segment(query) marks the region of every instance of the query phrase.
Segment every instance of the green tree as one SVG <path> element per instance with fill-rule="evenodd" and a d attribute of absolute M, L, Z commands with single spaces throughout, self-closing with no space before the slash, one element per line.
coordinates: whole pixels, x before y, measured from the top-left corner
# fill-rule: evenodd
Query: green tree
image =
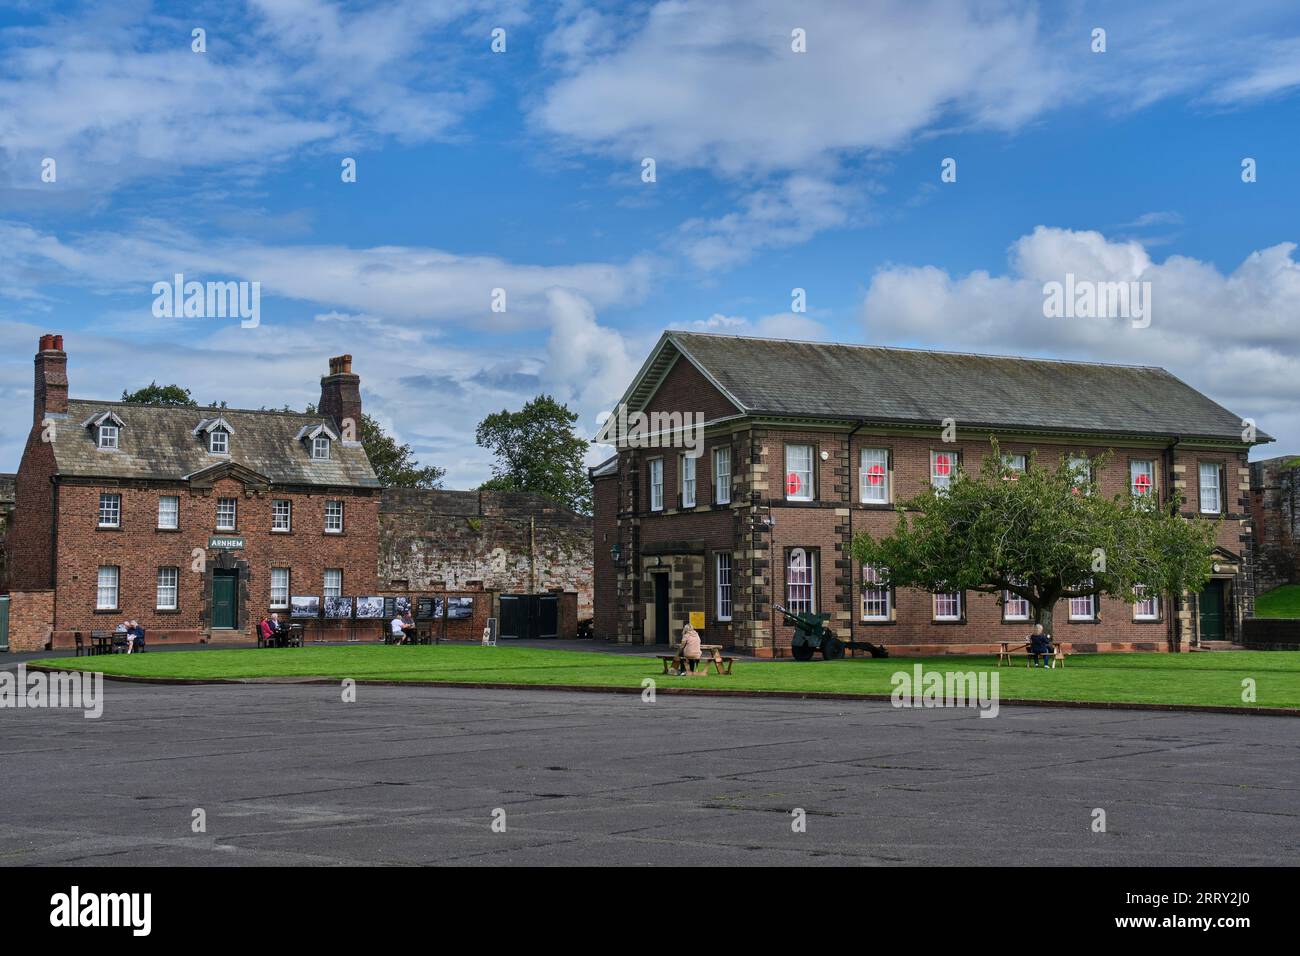
<path fill-rule="evenodd" d="M 123 391 L 121 401 L 128 403 L 162 406 L 198 407 L 198 403 L 193 399 L 189 390 L 175 384 L 160 386 L 153 380 L 150 385 L 131 392 Z"/>
<path fill-rule="evenodd" d="M 856 560 L 882 569 L 882 581 L 891 586 L 914 587 L 933 592 L 965 590 L 999 594 L 1006 590 L 1029 601 L 1035 620 L 1051 633 L 1055 605 L 1062 599 L 1104 594 L 1130 603 L 1138 599 L 1137 589 L 1172 596 L 1201 590 L 1210 577 L 1217 522 L 1179 517 L 1176 500 L 1161 509 L 1152 501 L 1121 494 L 1108 499 L 1101 495 L 1094 478 L 1110 454 L 1090 459 L 1088 476 L 1063 458 L 1055 468 L 1039 467 L 1031 454 L 1024 474 L 1006 468 L 995 440 L 978 476 L 960 471 L 947 490 L 928 489 L 898 506 L 899 522 L 894 532 L 877 540 L 865 533 L 856 536 L 851 549 Z"/>
<path fill-rule="evenodd" d="M 591 513 L 591 490 L 584 463 L 589 442 L 573 430 L 579 416 L 550 396 L 542 394 L 528 402 L 517 413 L 505 410 L 489 415 L 479 423 L 476 433 L 477 444 L 492 451 L 496 459 L 493 468 L 493 477 L 482 485 L 484 489 L 535 492 L 548 496 L 582 514 Z"/>

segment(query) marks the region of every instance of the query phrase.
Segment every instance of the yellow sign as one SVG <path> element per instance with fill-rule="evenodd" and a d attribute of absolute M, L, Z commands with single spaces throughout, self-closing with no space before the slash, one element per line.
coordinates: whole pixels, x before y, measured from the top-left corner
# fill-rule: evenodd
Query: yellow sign
<path fill-rule="evenodd" d="M 700 611 L 691 611 L 689 614 L 690 625 L 697 630 L 703 629 L 705 625 L 704 616 L 704 612 Z"/>

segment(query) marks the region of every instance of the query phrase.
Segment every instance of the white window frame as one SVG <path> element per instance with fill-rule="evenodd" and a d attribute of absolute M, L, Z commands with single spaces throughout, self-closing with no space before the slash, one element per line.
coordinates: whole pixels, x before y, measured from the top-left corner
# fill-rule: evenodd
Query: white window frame
<path fill-rule="evenodd" d="M 288 499 L 273 499 L 272 504 L 272 518 L 271 531 L 278 533 L 288 533 L 292 531 L 292 501 Z"/>
<path fill-rule="evenodd" d="M 313 437 L 311 451 L 311 459 L 319 461 L 327 461 L 331 459 L 330 440 L 327 436 L 321 435 Z"/>
<path fill-rule="evenodd" d="M 233 531 L 237 530 L 238 510 L 238 499 L 230 497 L 220 497 L 217 501 L 217 508 L 215 530 L 220 531 Z M 223 511 L 226 510 L 227 505 L 230 516 L 228 524 L 223 524 Z"/>
<path fill-rule="evenodd" d="M 117 610 L 119 606 L 120 567 L 116 566 L 98 566 L 97 576 L 96 610 Z M 111 603 L 106 603 L 106 597 L 111 594 Z"/>
<path fill-rule="evenodd" d="M 930 455 L 930 482 L 932 487 L 941 492 L 946 491 L 950 486 L 957 473 L 960 465 L 957 451 L 931 450 Z M 938 469 L 941 456 L 946 458 L 949 470 L 946 475 L 940 473 Z"/>
<path fill-rule="evenodd" d="M 230 438 L 230 433 L 218 427 L 208 433 L 208 451 L 213 454 L 229 454 Z M 217 448 L 218 443 L 222 446 Z"/>
<path fill-rule="evenodd" d="M 1222 470 L 1220 464 L 1216 462 L 1199 462 L 1198 467 L 1198 500 L 1200 514 L 1223 514 L 1221 479 Z M 1213 507 L 1207 508 L 1207 490 L 1213 490 Z M 1213 478 L 1212 483 L 1207 485 L 1207 474 Z"/>
<path fill-rule="evenodd" d="M 816 554 L 808 549 L 797 547 L 790 549 L 786 561 L 785 577 L 786 607 L 792 613 L 817 613 L 816 574 Z M 800 589 L 798 598 L 796 596 L 795 587 Z M 806 599 L 803 589 L 807 589 Z M 798 563 L 802 559 L 802 566 Z"/>
<path fill-rule="evenodd" d="M 157 529 L 174 530 L 179 528 L 179 496 L 171 495 L 160 495 L 158 503 Z M 170 511 L 164 506 L 166 502 L 171 502 L 170 517 L 172 523 L 165 523 Z"/>
<path fill-rule="evenodd" d="M 648 461 L 649 471 L 649 483 L 650 511 L 662 511 L 664 507 L 663 458 L 653 458 Z"/>
<path fill-rule="evenodd" d="M 933 592 L 932 597 L 932 620 L 950 622 L 962 620 L 962 592 L 957 590 L 952 592 Z M 941 603 L 952 610 L 945 610 L 942 614 L 940 609 Z"/>
<path fill-rule="evenodd" d="M 860 481 L 860 502 L 868 504 L 887 504 L 890 500 L 889 452 L 887 448 L 861 448 L 859 465 Z M 872 476 L 870 469 L 877 467 L 881 470 L 877 473 L 880 481 L 874 484 L 869 480 Z"/>
<path fill-rule="evenodd" d="M 101 528 L 120 528 L 122 515 L 122 496 L 118 493 L 100 493 L 97 526 Z"/>
<path fill-rule="evenodd" d="M 1004 453 L 1002 456 L 1002 463 L 1004 468 L 1013 474 L 1005 475 L 1003 479 L 1013 481 L 1018 480 L 1018 475 L 1024 473 L 1027 469 L 1027 455 L 1023 453 Z"/>
<path fill-rule="evenodd" d="M 323 581 L 323 598 L 342 597 L 343 575 L 342 569 L 334 568 L 328 568 L 324 570 Z M 331 577 L 335 579 L 331 585 Z"/>
<path fill-rule="evenodd" d="M 341 534 L 344 530 L 344 502 L 339 499 L 326 500 L 324 507 L 324 532 L 328 534 Z"/>
<path fill-rule="evenodd" d="M 715 612 L 717 621 L 731 621 L 733 617 L 733 555 L 728 552 L 717 552 L 715 556 Z"/>
<path fill-rule="evenodd" d="M 1130 493 L 1134 498 L 1154 499 L 1155 493 L 1155 462 L 1151 459 L 1134 459 L 1129 461 L 1129 479 Z M 1139 491 L 1137 479 L 1143 474 L 1149 479 L 1146 492 Z"/>
<path fill-rule="evenodd" d="M 175 567 L 161 567 L 157 569 L 156 592 L 156 609 L 170 611 L 178 609 L 178 599 L 179 569 Z"/>
<path fill-rule="evenodd" d="M 713 457 L 714 473 L 713 477 L 714 499 L 714 504 L 729 504 L 731 500 L 731 446 L 718 446 L 713 449 Z"/>
<path fill-rule="evenodd" d="M 1145 586 L 1140 585 L 1134 588 L 1139 598 L 1134 604 L 1133 621 L 1160 621 L 1160 596 L 1158 592 L 1148 592 Z M 1151 610 L 1147 611 L 1143 610 L 1143 605 L 1149 605 Z"/>
<path fill-rule="evenodd" d="M 1067 460 L 1067 466 L 1074 477 L 1080 483 L 1081 489 L 1086 488 L 1092 480 L 1092 464 L 1086 455 L 1070 455 Z"/>
<path fill-rule="evenodd" d="M 97 445 L 98 449 L 112 450 L 116 450 L 120 448 L 119 437 L 119 426 L 106 424 L 102 424 L 98 426 Z"/>
<path fill-rule="evenodd" d="M 269 606 L 273 609 L 289 608 L 291 573 L 288 567 L 272 567 L 271 571 L 270 584 L 270 597 Z M 283 575 L 283 598 L 277 601 L 277 593 L 280 589 L 276 582 L 278 573 Z"/>
<path fill-rule="evenodd" d="M 1030 620 L 1032 609 L 1028 600 L 1007 589 L 1003 593 L 1003 622 L 1026 622 Z M 1023 615 L 1018 611 L 1012 612 L 1013 606 L 1017 608 L 1023 606 Z"/>
<path fill-rule="evenodd" d="M 785 471 L 784 480 L 786 501 L 815 501 L 815 450 L 812 444 L 796 443 L 785 445 Z M 792 453 L 800 453 L 807 450 L 807 466 L 804 470 L 796 466 L 801 463 L 792 460 Z M 789 487 L 791 475 L 799 476 L 800 484 L 800 493 L 791 495 Z"/>
<path fill-rule="evenodd" d="M 882 622 L 892 620 L 892 594 L 890 588 L 877 586 L 881 573 L 880 569 L 872 565 L 861 565 L 861 621 L 866 622 Z M 875 611 L 868 611 L 874 605 Z"/>
<path fill-rule="evenodd" d="M 686 508 L 694 508 L 696 504 L 696 458 L 684 454 L 681 458 L 681 507 Z"/>
<path fill-rule="evenodd" d="M 1096 621 L 1098 608 L 1097 594 L 1091 594 L 1083 597 L 1073 597 L 1069 599 L 1068 612 L 1068 620 L 1073 621 Z M 1088 611 L 1085 615 L 1081 609 L 1076 611 L 1076 602 L 1087 602 Z M 1092 582 L 1084 582 L 1090 585 Z"/>

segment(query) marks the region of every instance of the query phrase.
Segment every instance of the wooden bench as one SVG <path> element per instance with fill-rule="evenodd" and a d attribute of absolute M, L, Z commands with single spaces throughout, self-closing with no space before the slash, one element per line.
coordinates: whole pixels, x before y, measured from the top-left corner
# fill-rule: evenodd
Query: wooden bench
<path fill-rule="evenodd" d="M 1027 667 L 1032 665 L 1033 661 L 1029 651 L 1029 641 L 1000 641 L 997 666 L 1002 667 L 1004 660 L 1009 667 L 1011 663 L 1011 655 L 1017 653 L 1025 653 Z M 1058 661 L 1064 669 L 1066 657 L 1069 653 L 1066 649 L 1067 645 L 1061 642 L 1053 642 L 1049 666 L 1055 668 Z"/>
<path fill-rule="evenodd" d="M 721 645 L 701 645 L 700 667 L 695 672 L 687 672 L 693 676 L 707 676 L 710 664 L 714 669 L 714 673 L 720 676 L 731 675 L 735 658 L 721 655 Z M 667 675 L 672 671 L 680 671 L 685 669 L 685 658 L 681 657 L 680 648 L 676 653 L 668 655 L 658 655 L 663 665 L 663 674 Z"/>

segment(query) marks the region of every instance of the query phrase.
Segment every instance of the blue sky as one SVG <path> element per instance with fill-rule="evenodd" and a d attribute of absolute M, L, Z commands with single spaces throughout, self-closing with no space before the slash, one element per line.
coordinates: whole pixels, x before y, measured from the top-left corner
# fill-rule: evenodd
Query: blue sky
<path fill-rule="evenodd" d="M 1300 451 L 1300 273 L 1295 252 L 1300 214 L 1300 14 L 1288 3 L 1118 3 L 794 2 L 526 3 L 504 0 L 362 4 L 298 0 L 175 5 L 126 1 L 107 4 L 0 3 L 0 394 L 11 411 L 0 422 L 0 470 L 14 470 L 30 423 L 31 357 L 42 331 L 64 333 L 74 396 L 112 398 L 154 380 L 187 385 L 199 400 L 254 407 L 313 402 L 327 355 L 353 353 L 366 407 L 426 462 L 448 468 L 448 487 L 471 487 L 488 475 L 489 461 L 472 436 L 482 416 L 548 390 L 580 412 L 585 432 L 615 400 L 664 327 L 1163 365 L 1280 439 L 1255 457 Z M 154 318 L 152 284 L 179 272 L 191 279 L 261 282 L 261 321 Z M 1090 281 L 1150 281 L 1153 321 L 1044 318 L 1042 286 L 1069 273 Z M 791 289 L 807 290 L 808 312 L 791 313 Z M 492 288 L 506 289 L 506 312 L 490 310 Z M 940 182 L 943 159 L 956 159 L 957 181 Z M 355 158 L 357 182 L 342 182 L 340 163 Z M 1242 182 L 1242 159 L 1256 160 L 1257 181 Z M 193 29 L 206 30 L 206 52 L 191 50 Z M 806 32 L 806 53 L 791 50 L 793 30 Z M 644 158 L 655 159 L 656 182 L 642 181 Z M 505 30 L 505 52 L 492 52 L 492 30 Z M 55 159 L 56 181 L 41 181 L 44 159 Z M 1106 30 L 1106 52 L 1091 50 L 1097 27 Z"/>

